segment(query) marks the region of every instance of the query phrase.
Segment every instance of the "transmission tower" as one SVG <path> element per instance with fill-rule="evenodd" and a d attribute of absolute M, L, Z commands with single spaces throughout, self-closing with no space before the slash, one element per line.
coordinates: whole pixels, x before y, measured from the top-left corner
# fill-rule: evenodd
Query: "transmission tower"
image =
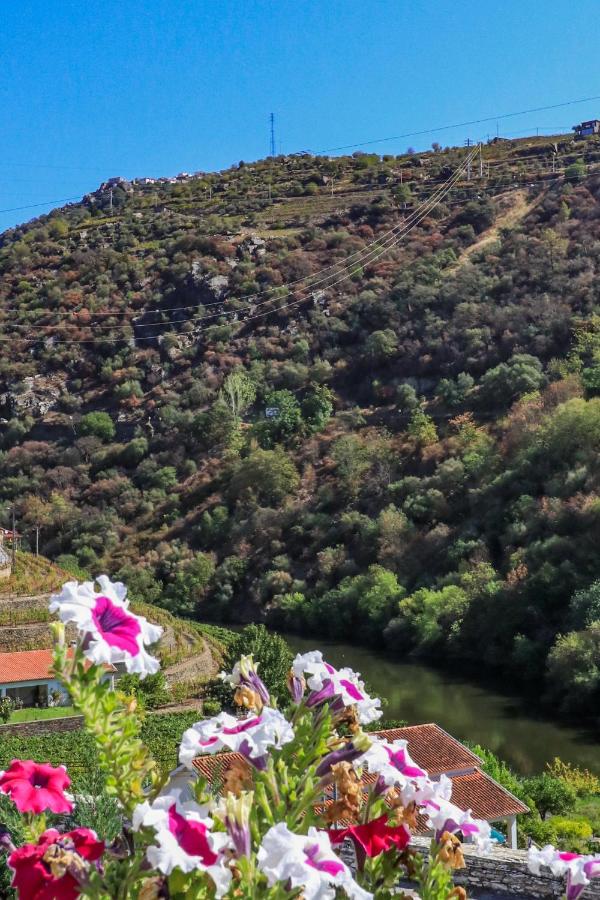
<path fill-rule="evenodd" d="M 270 156 L 275 158 L 276 152 L 275 136 L 274 119 L 274 114 L 275 113 L 271 112 L 270 117 Z"/>

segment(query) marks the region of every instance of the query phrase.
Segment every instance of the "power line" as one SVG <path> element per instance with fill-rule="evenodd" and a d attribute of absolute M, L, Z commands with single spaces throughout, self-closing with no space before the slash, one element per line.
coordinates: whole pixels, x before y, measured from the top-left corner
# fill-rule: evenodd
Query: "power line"
<path fill-rule="evenodd" d="M 592 101 L 600 100 L 600 95 L 565 101 L 560 103 L 537 107 L 524 110 L 497 115 L 430 128 L 382 138 L 368 140 L 360 142 L 332 147 L 314 151 L 315 155 L 366 146 L 434 133 L 464 127 L 502 120 L 527 114 L 561 108 Z"/>
<path fill-rule="evenodd" d="M 376 254 L 373 258 L 368 260 L 369 265 L 373 263 L 381 256 L 398 243 L 403 231 L 408 234 L 444 198 L 451 188 L 453 179 L 457 179 L 467 163 L 476 151 L 476 147 L 443 187 L 436 192 L 438 196 L 423 203 L 419 209 L 412 214 L 414 218 L 411 223 L 403 223 L 400 235 L 396 235 L 385 244 L 378 242 L 379 246 L 375 251 L 371 250 L 367 255 Z M 251 321 L 282 310 L 291 308 L 314 297 L 314 284 L 305 287 L 310 293 L 309 297 L 304 296 L 284 305 L 256 314 L 252 311 L 258 307 L 274 300 L 266 300 L 259 304 L 246 306 L 253 314 L 244 318 L 243 322 Z M 367 261 L 364 257 L 351 266 L 347 266 L 327 277 L 335 277 L 343 272 L 347 272 L 340 278 L 326 286 L 328 290 L 355 274 L 357 266 L 362 266 Z M 118 343 L 126 338 L 55 339 L 51 338 L 54 344 L 79 344 L 94 343 L 99 340 L 111 343 Z M 240 309 L 212 314 L 208 316 L 195 317 L 175 323 L 152 323 L 159 326 L 163 324 L 182 324 L 186 321 L 200 321 L 212 318 L 218 318 L 228 315 L 237 315 L 245 310 Z M 146 337 L 136 335 L 135 340 L 156 340 L 157 334 Z M 175 336 L 189 335 L 188 331 L 183 332 L 167 332 Z M 38 341 L 43 338 L 33 338 L 25 337 L 20 340 L 31 341 Z M 10 341 L 15 336 L 7 335 L 1 338 Z M 397 226 L 389 232 L 395 231 L 401 226 Z"/>
<path fill-rule="evenodd" d="M 323 274 L 339 267 L 347 268 L 350 261 L 355 260 L 354 265 L 359 264 L 370 249 L 379 245 L 398 230 L 410 223 L 410 217 L 418 214 L 419 210 L 412 211 L 408 219 L 392 227 L 378 237 L 344 259 L 324 267 L 309 275 L 288 282 L 282 285 L 243 295 L 234 299 L 241 301 L 255 299 L 277 290 L 287 289 L 317 278 L 305 287 L 312 289 L 340 272 L 331 272 L 331 275 L 319 280 Z M 432 192 L 422 203 L 428 202 L 447 186 L 449 190 L 454 188 L 459 179 L 461 173 L 468 164 L 472 156 L 478 151 L 475 147 L 447 180 L 443 182 L 441 187 Z M 176 312 L 197 308 L 199 304 L 193 304 L 184 306 L 163 308 L 157 307 L 144 310 L 140 310 L 140 314 Z M 222 305 L 227 300 L 204 304 L 204 308 Z M 94 314 L 97 316 L 114 317 L 118 313 L 112 312 Z M 157 325 L 169 323 L 148 323 L 148 325 Z M 232 314 L 240 311 L 232 309 Z M 139 327 L 148 327 L 142 323 Z M 81 327 L 87 327 L 82 322 Z M 127 324 L 121 327 L 131 327 Z M 22 327 L 32 327 L 26 324 Z M 14 327 L 19 327 L 17 322 Z M 51 325 L 46 327 L 56 327 Z M 119 327 L 115 325 L 109 327 Z"/>
<path fill-rule="evenodd" d="M 25 210 L 53 204 L 59 204 L 81 200 L 81 196 L 80 196 L 51 200 L 12 208 L 0 209 L 0 213 L 4 213 Z"/>
<path fill-rule="evenodd" d="M 304 284 L 305 289 L 313 291 L 319 285 L 338 275 L 342 272 L 371 261 L 369 257 L 383 247 L 392 242 L 404 231 L 412 225 L 411 219 L 429 211 L 436 205 L 442 195 L 446 196 L 454 187 L 470 158 L 477 152 L 475 148 L 443 185 L 424 199 L 420 207 L 412 211 L 408 217 L 348 257 L 307 276 L 280 286 L 276 289 L 289 288 L 298 284 Z M 245 308 L 238 308 L 205 316 L 197 316 L 180 320 L 176 324 L 186 321 L 196 321 L 228 315 L 236 315 Z M 164 309 L 145 310 L 144 313 L 178 311 L 197 308 L 198 304 L 194 305 Z M 42 324 L 14 323 L 12 327 L 38 327 L 57 328 L 55 324 Z M 259 307 L 280 298 L 274 297 L 255 304 L 249 304 L 246 309 Z M 176 323 L 142 323 L 134 327 L 149 327 Z M 259 297 L 265 291 L 247 295 L 236 299 L 249 299 Z M 121 327 L 128 328 L 132 327 L 131 323 L 118 324 L 106 326 L 112 328 Z M 204 306 L 221 306 L 224 301 L 218 301 Z M 338 268 L 327 276 L 320 278 L 323 272 Z M 74 323 L 80 327 L 91 327 L 86 323 Z M 313 279 L 309 284 L 305 283 Z"/>

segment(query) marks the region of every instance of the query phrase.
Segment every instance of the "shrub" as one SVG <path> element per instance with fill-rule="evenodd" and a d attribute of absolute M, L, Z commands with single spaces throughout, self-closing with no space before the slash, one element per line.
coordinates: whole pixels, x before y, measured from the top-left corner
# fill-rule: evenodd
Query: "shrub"
<path fill-rule="evenodd" d="M 116 428 L 109 414 L 105 412 L 100 411 L 96 412 L 91 412 L 83 416 L 78 425 L 78 431 L 81 436 L 95 436 L 105 442 L 112 440 L 116 433 Z"/>

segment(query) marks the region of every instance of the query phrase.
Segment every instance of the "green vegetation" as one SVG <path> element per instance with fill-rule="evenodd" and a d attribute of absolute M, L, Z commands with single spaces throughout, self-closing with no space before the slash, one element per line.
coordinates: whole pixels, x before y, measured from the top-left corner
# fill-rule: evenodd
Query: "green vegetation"
<path fill-rule="evenodd" d="M 551 843 L 561 848 L 575 852 L 595 852 L 595 845 L 590 839 L 600 834 L 600 780 L 588 771 L 575 768 L 557 759 L 542 773 L 529 778 L 520 778 L 501 760 L 490 751 L 476 745 L 471 748 L 483 761 L 482 769 L 526 804 L 531 812 L 518 818 L 518 831 L 520 843 L 524 846 L 529 838 L 540 845 Z"/>
<path fill-rule="evenodd" d="M 73 707 L 67 706 L 64 707 L 30 708 L 15 709 L 10 713 L 9 724 L 61 718 L 75 715 L 76 713 Z"/>
<path fill-rule="evenodd" d="M 67 766 L 76 791 L 84 783 L 88 773 L 96 769 L 96 758 L 93 742 L 87 733 L 80 731 L 46 734 L 38 736 L 3 736 L 0 748 L 0 769 L 6 768 L 13 758 L 32 759 L 57 765 L 63 764 Z M 182 713 L 164 713 L 146 716 L 142 729 L 142 739 L 158 762 L 165 774 L 177 766 L 177 750 L 183 731 L 198 720 L 198 711 Z"/>
<path fill-rule="evenodd" d="M 483 148 L 488 179 L 464 183 L 383 257 L 359 259 L 460 164 L 465 152 L 457 148 L 401 156 L 301 157 L 255 162 L 184 182 L 115 189 L 110 212 L 106 192 L 7 232 L 0 239 L 0 337 L 10 338 L 11 354 L 0 359 L 0 416 L 8 421 L 0 437 L 0 521 L 8 526 L 13 503 L 28 547 L 39 524 L 42 551 L 69 569 L 122 577 L 136 599 L 200 621 L 256 620 L 345 639 L 383 643 L 403 657 L 407 652 L 456 665 L 486 664 L 507 675 L 518 669 L 532 692 L 566 715 L 597 719 L 600 706 L 600 611 L 598 605 L 600 518 L 600 175 L 600 141 L 534 138 Z M 349 279 L 292 295 L 285 285 L 348 264 Z M 187 653 L 185 637 L 170 652 L 173 660 Z M 559 177 L 549 175 L 557 151 Z M 97 343 L 72 344 L 93 334 Z M 272 203 L 263 188 L 269 175 Z"/>

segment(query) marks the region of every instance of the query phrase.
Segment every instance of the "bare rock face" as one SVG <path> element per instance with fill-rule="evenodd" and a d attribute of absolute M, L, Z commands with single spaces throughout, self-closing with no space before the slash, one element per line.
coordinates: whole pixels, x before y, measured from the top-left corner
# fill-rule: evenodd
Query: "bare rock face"
<path fill-rule="evenodd" d="M 266 242 L 264 239 L 254 235 L 250 235 L 238 244 L 238 254 L 242 256 L 246 254 L 256 257 L 263 257 L 266 253 Z"/>
<path fill-rule="evenodd" d="M 7 406 L 11 414 L 28 413 L 36 417 L 42 417 L 55 407 L 63 390 L 64 383 L 62 378 L 55 376 L 48 377 L 41 375 L 27 377 L 17 386 L 0 395 L 0 406 Z"/>

